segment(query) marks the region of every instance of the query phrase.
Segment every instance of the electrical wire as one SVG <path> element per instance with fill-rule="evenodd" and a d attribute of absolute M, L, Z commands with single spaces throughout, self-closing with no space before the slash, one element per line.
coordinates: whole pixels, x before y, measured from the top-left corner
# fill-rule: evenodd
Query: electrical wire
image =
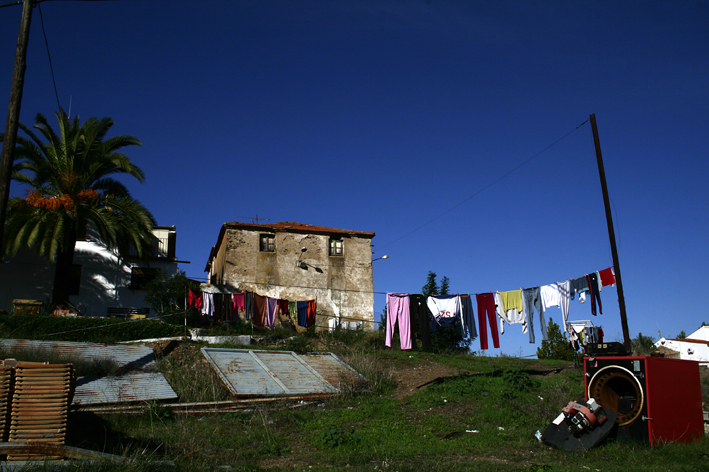
<path fill-rule="evenodd" d="M 40 21 L 44 38 L 48 59 L 54 90 L 58 108 L 58 110 L 61 110 L 61 107 L 58 95 L 57 86 L 50 53 L 49 49 L 47 36 L 45 28 L 41 6 L 37 2 L 37 6 L 40 16 Z"/>
<path fill-rule="evenodd" d="M 400 237 L 382 246 L 384 248 L 393 244 L 403 239 L 425 227 L 444 216 L 494 185 L 499 182 L 525 165 L 555 145 L 567 137 L 586 123 L 590 121 L 590 119 L 588 119 L 564 135 L 535 154 L 500 177 L 450 208 L 442 213 Z"/>

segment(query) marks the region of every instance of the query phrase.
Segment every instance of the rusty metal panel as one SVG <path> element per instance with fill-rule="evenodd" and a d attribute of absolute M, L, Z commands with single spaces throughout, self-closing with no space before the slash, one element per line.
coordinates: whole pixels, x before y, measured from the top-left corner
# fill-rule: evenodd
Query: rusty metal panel
<path fill-rule="evenodd" d="M 299 355 L 320 374 L 325 379 L 331 384 L 339 389 L 340 383 L 344 381 L 350 383 L 355 379 L 364 379 L 361 375 L 340 359 L 335 355 L 331 353 L 312 353 Z"/>
<path fill-rule="evenodd" d="M 155 359 L 153 351 L 150 347 L 131 345 L 115 345 L 75 342 L 60 342 L 25 340 L 4 339 L 0 341 L 0 350 L 6 350 L 33 352 L 46 352 L 50 355 L 91 361 L 103 359 L 108 359 L 116 363 L 117 367 L 126 370 L 133 370 L 149 368 L 155 368 Z"/>
<path fill-rule="evenodd" d="M 202 348 L 202 352 L 212 365 L 233 394 L 238 395 L 277 395 L 287 393 L 287 388 L 276 380 L 267 368 L 260 364 L 257 358 L 252 357 L 249 350 L 237 350 Z"/>
<path fill-rule="evenodd" d="M 134 373 L 129 375 L 106 377 L 81 377 L 77 379 L 77 384 L 72 405 L 89 405 L 155 401 L 160 400 L 176 400 L 178 396 L 161 373 Z"/>
<path fill-rule="evenodd" d="M 213 366 L 232 393 L 239 396 L 247 395 L 258 396 L 332 394 L 337 392 L 343 374 L 359 375 L 334 355 L 328 354 L 299 355 L 290 351 L 278 351 L 202 348 L 203 353 Z"/>

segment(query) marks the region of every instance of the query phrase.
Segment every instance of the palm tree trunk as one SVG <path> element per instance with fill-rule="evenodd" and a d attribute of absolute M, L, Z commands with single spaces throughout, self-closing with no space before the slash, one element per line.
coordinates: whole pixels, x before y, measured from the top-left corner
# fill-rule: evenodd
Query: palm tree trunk
<path fill-rule="evenodd" d="M 67 236 L 68 242 L 65 247 L 60 249 L 57 254 L 52 298 L 52 304 L 55 308 L 70 305 L 69 297 L 72 285 L 72 274 L 73 260 L 76 242 L 76 231 L 72 228 Z"/>

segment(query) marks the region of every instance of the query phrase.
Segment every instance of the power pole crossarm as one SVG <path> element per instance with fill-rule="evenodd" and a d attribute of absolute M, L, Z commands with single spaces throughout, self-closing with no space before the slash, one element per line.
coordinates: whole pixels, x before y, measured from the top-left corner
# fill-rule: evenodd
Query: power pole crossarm
<path fill-rule="evenodd" d="M 4 247 L 4 230 L 11 178 L 11 173 L 14 160 L 14 154 L 16 142 L 26 66 L 26 58 L 33 4 L 33 0 L 23 0 L 23 7 L 16 51 L 8 114 L 0 159 L 0 259 L 4 256 L 2 248 Z"/>

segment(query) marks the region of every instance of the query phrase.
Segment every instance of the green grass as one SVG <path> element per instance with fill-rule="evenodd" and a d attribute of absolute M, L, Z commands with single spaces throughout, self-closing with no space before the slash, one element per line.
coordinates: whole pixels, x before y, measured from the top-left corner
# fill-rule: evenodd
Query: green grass
<path fill-rule="evenodd" d="M 283 349 L 283 343 L 301 352 L 333 351 L 367 378 L 336 397 L 307 403 L 270 403 L 231 413 L 184 416 L 175 414 L 154 403 L 140 416 L 70 414 L 67 444 L 135 459 L 130 464 L 83 464 L 65 470 L 161 470 L 145 460 L 175 460 L 177 470 L 212 470 L 225 465 L 236 471 L 446 471 L 626 471 L 709 470 L 709 439 L 690 444 L 670 444 L 657 447 L 611 442 L 581 453 L 568 453 L 545 446 L 533 437 L 537 430 L 543 431 L 568 401 L 583 399 L 583 372 L 567 362 L 528 360 L 505 357 L 484 357 L 477 355 L 445 355 L 383 348 L 383 333 L 334 333 L 276 337 L 272 348 Z M 222 382 L 199 352 L 199 345 L 184 343 L 157 362 L 183 402 L 223 400 L 230 398 Z M 442 379 L 401 400 L 394 397 L 393 369 L 410 364 L 418 365 L 423 361 L 435 361 L 459 368 L 463 374 Z"/>
<path fill-rule="evenodd" d="M 105 416 L 91 420 L 99 423 L 90 436 L 92 448 L 108 447 L 107 452 L 121 454 L 129 443 L 132 452 L 141 451 L 148 457 L 176 460 L 178 471 L 229 465 L 235 470 L 250 470 L 447 471 L 559 471 L 600 470 L 605 471 L 650 470 L 709 470 L 709 442 L 706 438 L 697 443 L 666 445 L 652 448 L 646 445 L 609 443 L 582 453 L 568 453 L 548 447 L 534 439 L 535 431 L 544 429 L 568 401 L 583 398 L 583 372 L 572 369 L 551 375 L 532 375 L 537 362 L 509 358 L 499 361 L 471 356 L 461 356 L 468 360 L 460 365 L 472 372 L 485 372 L 446 378 L 402 400 L 393 399 L 391 383 L 369 394 L 347 393 L 332 399 L 307 405 L 272 404 L 241 412 L 206 416 L 173 416 L 155 408 L 138 417 Z M 377 351 L 369 353 L 359 352 L 355 356 L 381 369 L 397 362 L 410 362 L 412 358 L 395 353 Z M 107 439 L 100 434 L 101 428 L 113 435 Z M 415 353 L 416 357 L 427 357 L 426 353 Z"/>

